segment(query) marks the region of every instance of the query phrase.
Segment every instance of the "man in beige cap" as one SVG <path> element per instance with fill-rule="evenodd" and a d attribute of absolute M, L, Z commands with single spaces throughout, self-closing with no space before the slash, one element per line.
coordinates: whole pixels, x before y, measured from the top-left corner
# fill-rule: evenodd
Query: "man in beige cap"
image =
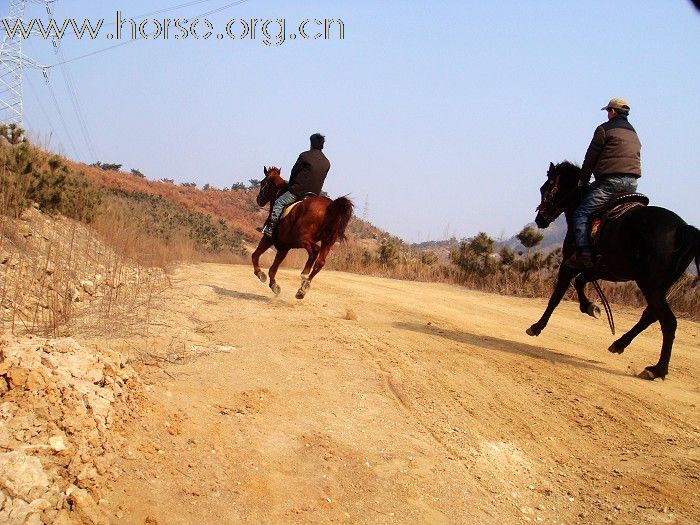
<path fill-rule="evenodd" d="M 587 191 L 574 215 L 574 226 L 576 253 L 567 260 L 567 265 L 580 270 L 592 269 L 594 265 L 588 235 L 588 223 L 591 216 L 603 207 L 616 194 L 637 191 L 637 180 L 641 175 L 640 151 L 641 145 L 636 132 L 627 119 L 630 109 L 629 104 L 622 98 L 614 98 L 601 110 L 607 110 L 608 121 L 597 127 L 585 157 L 578 185 L 582 187 L 588 186 Z M 592 184 L 588 184 L 593 173 L 595 180 Z"/>

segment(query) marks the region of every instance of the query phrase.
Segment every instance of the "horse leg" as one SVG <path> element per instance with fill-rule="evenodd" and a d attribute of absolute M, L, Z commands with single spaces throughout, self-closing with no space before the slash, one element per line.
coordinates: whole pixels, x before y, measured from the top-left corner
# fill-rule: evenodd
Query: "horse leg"
<path fill-rule="evenodd" d="M 302 283 L 303 287 L 304 281 L 308 280 L 311 271 L 314 263 L 318 256 L 320 249 L 318 245 L 312 242 L 308 242 L 304 247 L 307 251 L 308 255 L 307 261 L 301 275 Z"/>
<path fill-rule="evenodd" d="M 653 323 L 658 320 L 654 311 L 649 306 L 643 311 L 642 316 L 636 325 L 618 339 L 610 346 L 608 350 L 613 353 L 622 354 L 626 348 L 631 343 L 633 339 Z"/>
<path fill-rule="evenodd" d="M 269 286 L 270 288 L 276 296 L 280 294 L 281 290 L 275 279 L 277 271 L 281 263 L 286 256 L 289 250 L 287 248 L 278 250 L 272 265 L 270 266 L 269 271 L 270 282 Z"/>
<path fill-rule="evenodd" d="M 258 277 L 260 281 L 264 283 L 267 279 L 266 275 L 261 269 L 259 263 L 260 256 L 271 247 L 273 243 L 272 239 L 264 235 L 260 241 L 258 246 L 252 255 L 252 261 L 254 268 L 254 274 Z"/>
<path fill-rule="evenodd" d="M 662 346 L 660 356 L 656 365 L 646 367 L 638 376 L 643 379 L 652 380 L 658 377 L 664 379 L 667 374 L 677 325 L 677 321 L 666 299 L 666 289 L 657 289 L 652 292 L 641 289 L 650 307 L 657 317 L 661 326 L 662 336 Z"/>
<path fill-rule="evenodd" d="M 301 283 L 296 295 L 296 299 L 303 299 L 310 286 L 310 274 L 314 263 L 318 257 L 320 249 L 319 246 L 312 242 L 309 242 L 305 247 L 309 256 L 301 275 Z"/>
<path fill-rule="evenodd" d="M 600 317 L 601 312 L 599 307 L 591 302 L 587 297 L 585 293 L 585 285 L 590 281 L 585 274 L 579 274 L 574 281 L 574 286 L 578 296 L 580 311 L 593 317 L 596 318 Z"/>
<path fill-rule="evenodd" d="M 296 295 L 296 299 L 303 299 L 310 288 L 311 282 L 314 276 L 320 272 L 324 265 L 327 256 L 330 250 L 332 245 L 322 245 L 320 249 L 313 265 L 313 269 L 306 280 L 302 275 L 302 283 Z"/>
<path fill-rule="evenodd" d="M 545 311 L 539 321 L 526 330 L 526 333 L 531 336 L 538 336 L 546 326 L 553 312 L 560 302 L 569 286 L 572 279 L 576 275 L 577 271 L 563 264 L 560 267 L 556 285 Z"/>

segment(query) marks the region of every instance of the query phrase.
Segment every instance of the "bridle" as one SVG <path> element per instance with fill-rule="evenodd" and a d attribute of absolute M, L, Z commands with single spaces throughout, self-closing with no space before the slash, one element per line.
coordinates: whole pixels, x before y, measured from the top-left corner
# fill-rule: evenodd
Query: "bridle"
<path fill-rule="evenodd" d="M 559 172 L 554 178 L 552 183 L 549 189 L 542 199 L 542 202 L 537 206 L 536 211 L 546 220 L 554 220 L 562 211 L 563 204 L 568 201 L 568 199 L 581 189 L 577 186 L 575 186 L 562 197 L 558 199 L 559 203 L 555 205 L 555 200 L 560 188 L 561 175 Z"/>
<path fill-rule="evenodd" d="M 558 191 L 561 175 L 557 174 L 554 180 L 553 184 L 551 184 L 545 195 L 543 195 L 541 203 L 537 206 L 536 211 L 546 220 L 552 220 L 561 213 L 554 205 L 554 199 Z"/>
<path fill-rule="evenodd" d="M 259 206 L 263 206 L 262 201 L 262 197 L 267 197 L 268 187 L 271 181 L 270 177 L 265 177 L 260 184 L 260 189 L 256 201 Z M 270 200 L 268 196 L 268 200 Z"/>

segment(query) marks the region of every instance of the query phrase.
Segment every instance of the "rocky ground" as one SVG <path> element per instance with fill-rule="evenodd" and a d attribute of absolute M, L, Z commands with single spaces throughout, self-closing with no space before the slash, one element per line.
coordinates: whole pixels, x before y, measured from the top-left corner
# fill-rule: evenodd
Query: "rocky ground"
<path fill-rule="evenodd" d="M 115 461 L 124 441 L 121 432 L 126 422 L 140 413 L 139 400 L 143 398 L 138 375 L 128 363 L 126 355 L 114 350 L 110 344 L 86 345 L 84 338 L 89 333 L 109 334 L 144 333 L 147 329 L 148 305 L 151 297 L 167 287 L 167 279 L 162 270 L 143 268 L 121 256 L 102 242 L 85 226 L 65 218 L 48 216 L 32 206 L 18 220 L 0 215 L 0 524 L 73 524 L 110 523 L 110 519 L 100 511 L 101 489 L 108 479 L 116 479 L 120 473 Z M 82 334 L 79 338 L 59 337 L 71 333 Z"/>
<path fill-rule="evenodd" d="M 126 363 L 124 356 L 104 348 L 83 347 L 72 339 L 45 340 L 4 336 L 0 341 L 0 485 L 0 523 L 14 525 L 110 523 L 99 507 L 101 488 L 107 480 L 117 478 L 121 472 L 114 462 L 124 441 L 119 431 L 133 414 L 133 409 L 140 392 L 139 383 L 133 368 Z"/>

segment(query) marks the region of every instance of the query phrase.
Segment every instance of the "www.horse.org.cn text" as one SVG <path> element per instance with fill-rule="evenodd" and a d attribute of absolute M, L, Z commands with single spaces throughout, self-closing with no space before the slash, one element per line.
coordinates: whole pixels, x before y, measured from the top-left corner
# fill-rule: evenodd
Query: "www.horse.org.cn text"
<path fill-rule="evenodd" d="M 38 38 L 48 40 L 70 38 L 91 40 L 104 39 L 112 41 L 143 40 L 219 40 L 258 41 L 267 46 L 280 46 L 286 42 L 298 40 L 345 40 L 345 23 L 339 19 L 325 19 L 310 18 L 301 20 L 298 24 L 288 24 L 286 19 L 231 19 L 221 28 L 205 18 L 186 19 L 182 18 L 168 18 L 160 19 L 148 18 L 136 20 L 124 16 L 121 12 L 117 10 L 114 22 L 106 22 L 104 18 L 98 19 L 96 23 L 86 19 L 79 22 L 72 18 L 59 21 L 52 19 L 46 21 L 36 18 L 25 20 L 4 18 L 0 28 L 0 38 L 3 31 L 8 38 L 19 37 L 23 39 Z"/>

